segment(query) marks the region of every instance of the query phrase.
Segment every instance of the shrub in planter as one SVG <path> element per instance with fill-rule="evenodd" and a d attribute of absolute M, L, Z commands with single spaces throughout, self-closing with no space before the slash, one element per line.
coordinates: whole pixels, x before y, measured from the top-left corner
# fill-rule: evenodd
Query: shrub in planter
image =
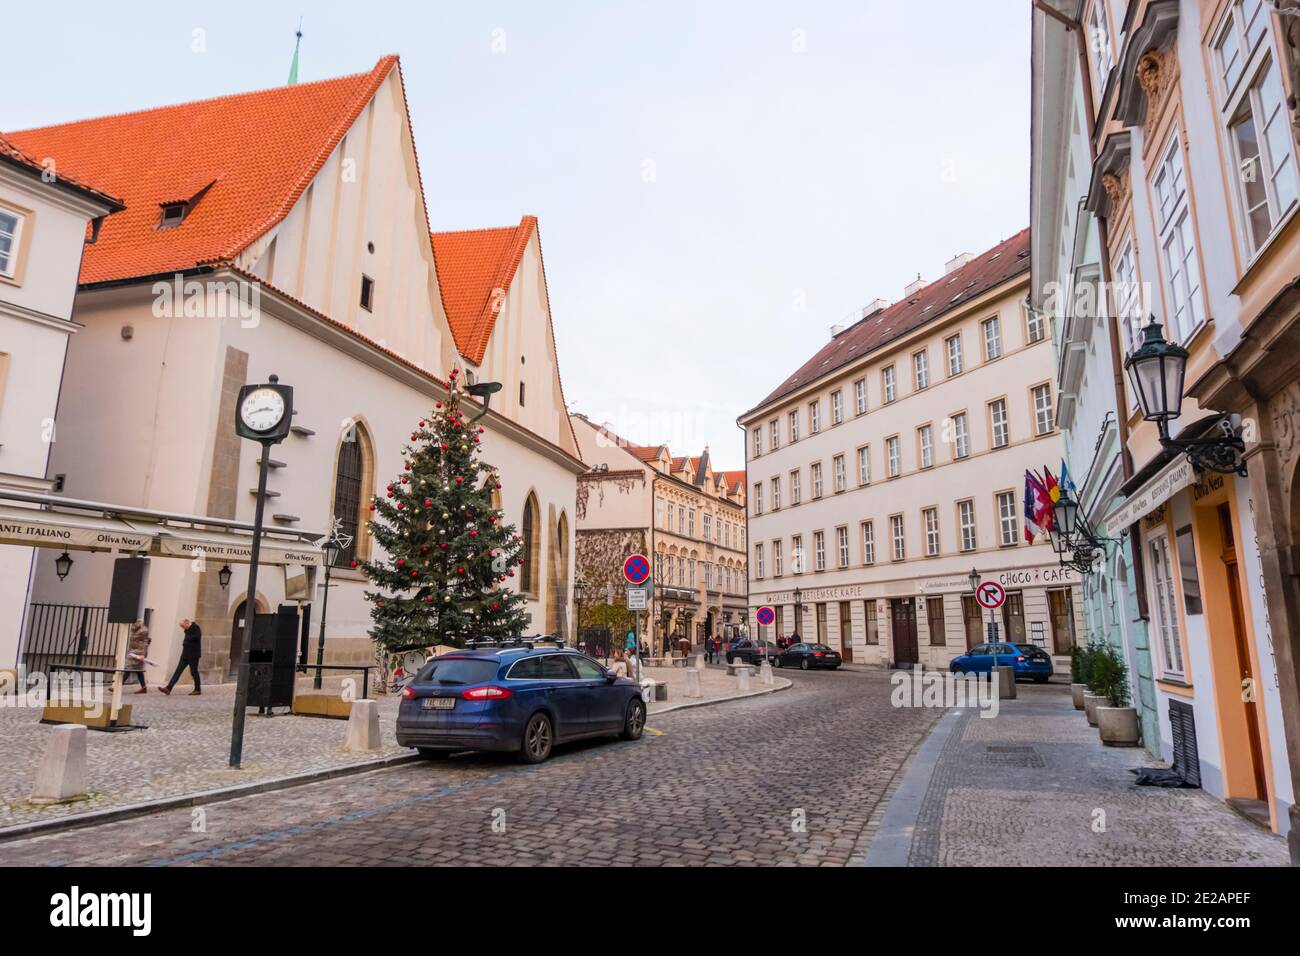
<path fill-rule="evenodd" d="M 1107 646 L 1098 651 L 1093 658 L 1089 686 L 1090 691 L 1101 698 L 1095 707 L 1096 721 L 1102 743 L 1111 746 L 1136 746 L 1140 736 L 1136 708 L 1130 706 L 1128 677 L 1126 663 L 1111 647 Z"/>
<path fill-rule="evenodd" d="M 1125 663 L 1112 647 L 1107 645 L 1092 649 L 1086 682 L 1089 692 L 1107 698 L 1110 707 L 1123 707 L 1129 704 L 1129 695 L 1127 668 Z"/>
<path fill-rule="evenodd" d="M 1072 702 L 1076 710 L 1084 710 L 1084 693 L 1086 689 L 1087 678 L 1090 668 L 1090 656 L 1093 650 L 1091 646 L 1085 647 L 1076 646 L 1072 648 L 1070 669 L 1071 673 L 1071 692 Z"/>

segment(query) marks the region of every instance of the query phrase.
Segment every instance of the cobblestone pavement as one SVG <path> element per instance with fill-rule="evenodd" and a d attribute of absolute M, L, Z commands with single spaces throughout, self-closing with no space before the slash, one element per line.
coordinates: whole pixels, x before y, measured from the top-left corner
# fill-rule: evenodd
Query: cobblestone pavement
<path fill-rule="evenodd" d="M 0 707 L 0 828 L 265 781 L 283 777 L 368 763 L 378 758 L 412 753 L 396 744 L 394 724 L 398 701 L 392 694 L 379 699 L 383 751 L 369 755 L 344 752 L 345 721 L 291 716 L 264 718 L 250 714 L 245 724 L 244 765 L 239 771 L 228 768 L 234 685 L 207 687 L 201 697 L 190 697 L 184 687 L 168 698 L 153 689 L 146 696 L 129 692 L 124 699 L 134 706 L 132 721 L 149 729 L 122 733 L 87 733 L 89 799 L 60 805 L 38 806 L 27 802 L 49 735 L 49 726 L 40 724 L 41 710 L 29 707 Z M 650 704 L 650 715 L 685 703 L 685 668 L 647 668 L 646 676 L 669 683 L 669 701 Z M 736 678 L 727 676 L 724 668 L 707 668 L 702 675 L 703 700 L 716 701 L 738 695 Z M 771 692 L 754 676 L 750 694 Z M 326 679 L 325 688 L 337 692 L 342 678 Z M 789 683 L 778 677 L 777 688 Z"/>
<path fill-rule="evenodd" d="M 772 695 L 652 716 L 648 735 L 636 742 L 595 742 L 561 749 L 547 764 L 528 768 L 500 755 L 459 755 L 445 761 L 414 764 L 188 809 L 19 841 L 0 843 L 0 865 L 77 863 L 111 865 L 389 864 L 532 865 L 563 864 L 714 865 L 844 865 L 863 861 L 875 811 L 891 780 L 939 716 L 939 711 L 891 708 L 887 673 L 794 673 L 792 689 Z"/>
<path fill-rule="evenodd" d="M 1287 865 L 1286 841 L 1239 817 L 1220 800 L 1200 789 L 1165 789 L 1135 786 L 1130 768 L 1158 765 L 1142 749 L 1103 747 L 1096 732 L 1070 702 L 1068 686 L 1019 684 L 1015 701 L 1003 701 L 998 717 L 984 720 L 973 711 L 963 711 L 940 755 L 917 816 L 908 861 L 911 866 L 1019 866 L 1023 865 L 1120 866 Z"/>

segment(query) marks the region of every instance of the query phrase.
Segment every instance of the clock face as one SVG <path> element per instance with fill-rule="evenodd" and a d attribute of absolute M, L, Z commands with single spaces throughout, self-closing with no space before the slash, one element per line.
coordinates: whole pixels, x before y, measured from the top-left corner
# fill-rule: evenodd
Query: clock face
<path fill-rule="evenodd" d="M 260 388 L 248 393 L 240 407 L 240 417 L 244 424 L 253 431 L 264 432 L 273 429 L 283 418 L 286 411 L 283 397 L 279 391 L 271 388 Z"/>

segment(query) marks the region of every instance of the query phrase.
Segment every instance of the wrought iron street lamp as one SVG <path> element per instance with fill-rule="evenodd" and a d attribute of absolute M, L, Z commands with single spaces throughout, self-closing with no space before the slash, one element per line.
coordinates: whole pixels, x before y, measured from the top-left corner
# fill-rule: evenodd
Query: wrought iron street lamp
<path fill-rule="evenodd" d="M 981 573 L 973 567 L 968 576 L 970 587 L 973 592 L 977 590 L 981 579 Z"/>
<path fill-rule="evenodd" d="M 1054 529 L 1068 541 L 1072 541 L 1079 532 L 1078 524 L 1079 510 L 1077 502 L 1067 493 L 1062 492 L 1061 497 L 1053 505 Z"/>
<path fill-rule="evenodd" d="M 793 593 L 795 617 L 795 623 L 794 636 L 801 639 L 800 631 L 802 624 L 802 610 L 803 606 L 802 597 L 802 590 L 796 587 Z"/>
<path fill-rule="evenodd" d="M 1125 359 L 1125 365 L 1144 419 L 1157 425 L 1162 446 L 1168 450 L 1184 453 L 1196 468 L 1223 474 L 1238 474 L 1245 477 L 1244 442 L 1225 421 L 1222 434 L 1202 438 L 1188 439 L 1171 438 L 1168 429 L 1168 422 L 1180 417 L 1188 351 L 1177 344 L 1166 342 L 1159 324 L 1153 318 L 1145 328 L 1143 343 Z"/>
<path fill-rule="evenodd" d="M 323 663 L 328 602 L 331 570 L 342 550 L 337 538 L 338 520 L 336 517 L 334 532 L 321 543 L 322 558 L 324 565 L 324 591 L 317 649 L 317 667 L 313 685 L 314 689 L 319 690 L 322 686 Z"/>
<path fill-rule="evenodd" d="M 69 574 L 74 562 L 68 552 L 64 551 L 55 561 L 55 565 L 56 573 L 60 581 L 64 580 Z"/>
<path fill-rule="evenodd" d="M 581 613 L 586 583 L 584 579 L 580 577 L 576 577 L 573 586 L 573 592 L 576 611 L 575 612 L 575 643 L 581 644 Z"/>
<path fill-rule="evenodd" d="M 230 566 L 226 564 L 218 571 L 218 579 L 220 587 L 223 591 L 227 589 L 232 578 L 233 573 Z"/>

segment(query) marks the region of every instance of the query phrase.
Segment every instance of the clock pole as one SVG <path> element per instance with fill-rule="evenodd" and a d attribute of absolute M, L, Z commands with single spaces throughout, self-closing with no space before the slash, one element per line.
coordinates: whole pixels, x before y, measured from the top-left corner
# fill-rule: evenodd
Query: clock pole
<path fill-rule="evenodd" d="M 261 445 L 258 485 L 245 607 L 244 633 L 237 672 L 237 686 L 234 706 L 229 766 L 235 770 L 241 767 L 244 728 L 248 696 L 249 660 L 256 616 L 257 581 L 264 514 L 265 497 L 271 447 L 283 438 L 292 415 L 292 390 L 278 385 L 278 376 L 272 374 L 269 378 L 270 386 L 288 400 L 283 403 L 281 418 L 259 435 L 243 418 L 244 399 L 248 393 L 258 391 L 258 387 L 245 387 L 240 394 L 240 407 L 237 411 L 237 431 L 241 436 L 257 440 Z"/>

